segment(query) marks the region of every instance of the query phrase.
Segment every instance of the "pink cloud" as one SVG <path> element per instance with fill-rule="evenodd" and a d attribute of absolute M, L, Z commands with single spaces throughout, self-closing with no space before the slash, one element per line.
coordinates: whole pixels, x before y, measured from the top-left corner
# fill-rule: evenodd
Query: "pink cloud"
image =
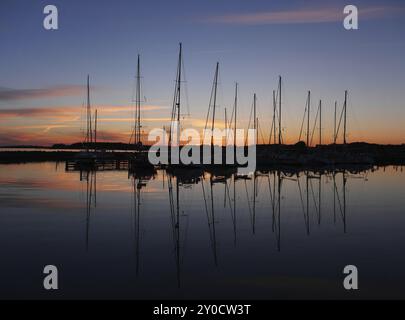
<path fill-rule="evenodd" d="M 343 7 L 337 8 L 327 7 L 329 8 L 303 8 L 286 11 L 273 11 L 249 13 L 237 14 L 229 14 L 205 17 L 206 18 L 200 19 L 204 22 L 213 23 L 253 25 L 276 24 L 292 24 L 315 23 L 322 23 L 343 21 Z M 403 13 L 405 8 L 403 7 L 389 7 L 385 6 L 373 7 L 359 7 L 359 16 L 363 19 L 370 19 L 386 17 L 396 13 Z"/>
<path fill-rule="evenodd" d="M 36 99 L 57 97 L 68 96 L 75 96 L 83 94 L 85 90 L 83 86 L 73 85 L 69 85 L 67 86 L 57 86 L 48 88 L 36 89 L 12 89 L 0 88 L 0 101 L 10 101 L 19 100 Z"/>

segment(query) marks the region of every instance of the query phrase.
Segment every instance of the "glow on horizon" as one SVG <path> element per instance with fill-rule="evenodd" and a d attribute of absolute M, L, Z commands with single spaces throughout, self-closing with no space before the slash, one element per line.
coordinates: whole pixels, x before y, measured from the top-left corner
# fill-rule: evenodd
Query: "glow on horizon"
<path fill-rule="evenodd" d="M 0 122 L 2 126 L 0 130 L 0 145 L 37 145 L 48 146 L 59 143 L 68 144 L 84 141 L 84 122 L 80 115 L 85 111 L 79 105 L 70 107 L 50 108 L 39 108 L 34 111 L 30 109 L 26 112 L 0 112 Z M 116 107 L 110 106 L 99 106 L 98 137 L 98 142 L 119 142 L 126 143 L 130 142 L 133 126 L 132 106 L 120 106 Z M 387 144 L 402 144 L 404 141 L 401 127 L 386 129 L 385 124 L 376 119 L 369 122 L 368 131 L 356 130 L 354 123 L 349 117 L 348 122 L 348 142 L 363 142 Z M 147 134 L 151 129 L 164 127 L 169 128 L 170 122 L 168 107 L 144 106 L 150 111 L 143 111 L 142 121 L 144 128 L 142 132 L 144 144 L 152 144 L 147 142 Z M 294 124 L 283 121 L 282 127 L 283 144 L 293 144 L 298 142 L 300 123 L 302 119 L 302 114 L 297 116 Z M 323 114 L 322 144 L 329 144 L 333 142 L 333 113 L 329 110 Z M 263 118 L 258 112 L 259 121 L 258 144 L 267 144 L 269 140 L 272 117 L 270 114 Z M 206 119 L 189 117 L 182 120 L 182 128 L 193 128 L 200 132 L 204 129 Z M 237 127 L 246 130 L 249 122 L 246 118 L 237 121 Z M 312 145 L 318 144 L 319 138 L 319 128 L 316 124 L 314 133 Z M 222 130 L 225 126 L 224 121 L 220 114 L 216 120 L 216 127 Z M 310 129 L 314 130 L 314 114 L 312 114 Z M 341 128 L 337 142 L 342 143 L 342 130 Z M 306 141 L 305 132 L 300 140 Z"/>

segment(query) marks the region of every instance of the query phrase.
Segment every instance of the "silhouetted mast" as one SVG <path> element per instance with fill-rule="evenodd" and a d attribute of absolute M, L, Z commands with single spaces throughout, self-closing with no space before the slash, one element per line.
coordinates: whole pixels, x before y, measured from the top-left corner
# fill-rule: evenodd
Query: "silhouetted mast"
<path fill-rule="evenodd" d="M 213 100 L 213 111 L 212 115 L 211 132 L 211 145 L 212 149 L 214 145 L 214 140 L 213 131 L 215 127 L 215 116 L 216 108 L 217 90 L 218 78 L 219 66 L 219 62 L 217 62 L 216 67 L 214 79 L 214 83 Z"/>
<path fill-rule="evenodd" d="M 346 144 L 347 142 L 346 138 L 347 134 L 347 99 L 348 93 L 346 89 L 345 93 L 345 97 L 342 110 L 340 114 L 339 121 L 336 131 L 335 137 L 335 141 L 337 140 L 337 136 L 339 133 L 341 126 L 342 116 L 343 118 L 344 125 L 343 132 L 343 144 Z"/>
<path fill-rule="evenodd" d="M 94 149 L 96 152 L 97 144 L 97 122 L 98 118 L 97 109 L 95 111 L 95 122 L 94 137 Z"/>
<path fill-rule="evenodd" d="M 278 138 L 280 146 L 282 142 L 281 135 L 281 117 L 281 113 L 282 97 L 282 93 L 281 80 L 281 76 L 279 76 L 279 140 Z"/>
<path fill-rule="evenodd" d="M 177 121 L 180 122 L 180 118 L 181 94 L 181 81 L 182 63 L 182 43 L 180 43 L 179 46 L 179 55 L 178 68 L 177 87 L 177 100 L 176 104 L 177 110 Z"/>
<path fill-rule="evenodd" d="M 307 123 L 307 147 L 309 147 L 310 127 L 310 113 L 311 97 L 311 91 L 308 91 L 308 106 Z"/>
<path fill-rule="evenodd" d="M 181 68 L 182 64 L 182 43 L 179 43 L 179 51 L 178 64 L 176 78 L 175 90 L 173 103 L 171 119 L 171 122 L 169 134 L 169 144 L 171 147 L 172 143 L 172 132 L 173 122 L 175 121 L 180 122 L 180 116 L 181 94 L 181 72 L 182 72 Z M 177 132 L 177 137 L 179 140 L 179 135 Z"/>
<path fill-rule="evenodd" d="M 319 145 L 323 144 L 322 143 L 322 100 L 320 100 L 319 105 Z"/>
<path fill-rule="evenodd" d="M 336 124 L 337 118 L 336 120 L 337 113 L 336 115 L 337 109 L 337 101 L 335 101 L 334 114 L 334 135 L 333 140 L 334 138 L 334 144 L 336 144 L 336 134 L 337 136 L 336 129 Z"/>
<path fill-rule="evenodd" d="M 140 148 L 141 140 L 141 119 L 140 115 L 141 103 L 141 90 L 140 69 L 140 55 L 138 54 L 137 62 L 136 91 L 136 100 L 135 121 L 134 142 L 136 150 L 139 146 Z"/>
<path fill-rule="evenodd" d="M 275 119 L 276 115 L 276 93 L 274 89 L 273 92 L 273 130 L 274 130 L 273 134 L 274 144 L 276 144 L 276 117 Z"/>
<path fill-rule="evenodd" d="M 319 131 L 320 129 L 319 136 L 320 140 L 321 138 L 321 105 L 321 101 L 320 99 L 316 114 L 315 118 L 312 132 L 310 141 L 310 145 L 312 145 L 313 138 L 316 130 L 316 126 L 318 122 L 318 116 L 319 118 Z M 321 144 L 321 141 L 320 142 Z"/>
<path fill-rule="evenodd" d="M 253 101 L 254 115 L 254 127 L 255 131 L 256 139 L 255 143 L 257 144 L 258 142 L 257 125 L 256 107 L 256 93 L 254 93 Z"/>
<path fill-rule="evenodd" d="M 93 142 L 92 135 L 91 110 L 90 96 L 90 92 L 89 75 L 87 77 L 87 121 L 87 135 L 86 151 L 89 152 L 90 144 Z"/>
<path fill-rule="evenodd" d="M 225 129 L 226 131 L 228 127 L 227 118 L 227 110 L 225 106 L 224 110 L 225 124 Z"/>
<path fill-rule="evenodd" d="M 237 111 L 238 93 L 238 83 L 236 83 L 235 86 L 235 93 L 234 110 L 234 159 L 235 157 L 234 162 L 236 165 L 236 131 L 237 115 Z"/>
<path fill-rule="evenodd" d="M 346 89 L 345 93 L 344 108 L 344 143 L 345 145 L 347 141 L 346 140 L 346 135 L 347 119 L 347 97 L 348 93 Z"/>

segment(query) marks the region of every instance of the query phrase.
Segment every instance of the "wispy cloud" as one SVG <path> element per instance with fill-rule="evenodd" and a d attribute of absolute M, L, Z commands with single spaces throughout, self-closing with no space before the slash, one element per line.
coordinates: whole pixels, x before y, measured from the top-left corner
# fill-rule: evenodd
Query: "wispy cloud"
<path fill-rule="evenodd" d="M 45 126 L 40 128 L 15 128 L 0 129 L 0 145 L 51 145 L 56 142 L 68 143 L 80 141 L 82 138 L 80 132 L 74 133 L 70 132 L 68 128 L 60 128 L 60 131 L 54 132 L 51 136 L 46 130 Z"/>
<path fill-rule="evenodd" d="M 103 106 L 97 107 L 98 109 L 103 111 L 103 113 L 111 113 L 123 111 L 134 111 L 136 107 L 129 105 L 127 106 Z M 168 106 L 150 105 L 141 105 L 141 111 L 157 111 L 168 110 L 169 108 Z"/>
<path fill-rule="evenodd" d="M 284 11 L 270 11 L 246 13 L 232 13 L 228 14 L 204 17 L 200 20 L 204 22 L 211 23 L 231 24 L 250 25 L 281 24 L 298 24 L 321 23 L 336 22 L 343 21 L 343 7 L 336 8 L 334 7 L 325 7 L 323 8 L 301 8 Z M 360 18 L 363 19 L 373 19 L 386 17 L 394 14 L 405 13 L 405 7 L 384 6 L 364 7 L 358 6 Z"/>
<path fill-rule="evenodd" d="M 38 129 L 42 131 L 40 132 L 47 133 L 53 129 L 66 128 L 71 128 L 75 126 L 65 125 L 59 124 L 55 125 L 51 124 L 53 125 L 37 125 L 19 126 L 14 126 L 13 129 L 18 130 L 25 130 Z"/>
<path fill-rule="evenodd" d="M 50 117 L 55 118 L 61 115 L 74 113 L 78 112 L 78 108 L 76 107 L 68 109 L 44 107 L 45 108 L 27 108 L 19 109 L 15 108 L 7 109 L 0 109 L 0 119 L 8 118 L 25 117 L 35 117 L 48 118 Z"/>
<path fill-rule="evenodd" d="M 85 111 L 82 106 L 53 106 L 49 107 L 25 108 L 10 108 L 0 109 L 0 120 L 15 118 L 22 118 L 27 117 L 45 119 L 53 119 L 63 121 L 76 121 L 80 119 L 81 113 Z M 126 119 L 130 120 L 134 109 L 134 106 L 125 106 L 103 105 L 97 107 L 100 116 L 107 116 L 112 114 L 123 113 L 123 115 L 128 117 Z M 146 112 L 150 112 L 168 110 L 168 106 L 143 105 L 141 109 Z"/>
<path fill-rule="evenodd" d="M 0 145 L 16 145 L 27 144 L 50 145 L 56 143 L 71 143 L 81 141 L 83 132 L 80 128 L 83 124 L 81 120 L 85 114 L 83 106 L 72 105 L 70 106 L 51 106 L 32 108 L 14 108 L 0 109 L 0 122 L 5 127 L 0 127 Z M 131 127 L 133 119 L 134 106 L 128 105 L 101 105 L 97 106 L 100 126 L 98 132 L 98 141 L 128 142 L 131 135 Z M 161 116 L 167 113 L 168 106 L 147 105 L 143 105 L 141 110 L 145 111 L 142 121 L 146 126 L 153 123 L 164 123 L 170 121 L 170 118 Z"/>
<path fill-rule="evenodd" d="M 75 96 L 83 94 L 84 90 L 83 86 L 73 85 L 69 85 L 67 86 L 57 86 L 48 88 L 36 89 L 14 89 L 0 88 L 0 101 L 13 101 L 20 100 L 37 99 L 57 97 L 68 96 Z"/>
<path fill-rule="evenodd" d="M 52 145 L 56 143 L 63 143 L 68 144 L 83 141 L 83 136 L 80 131 L 75 128 L 71 128 L 67 126 L 55 126 L 51 125 L 47 126 L 34 126 L 18 127 L 6 130 L 0 128 L 0 145 Z M 97 140 L 100 142 L 128 142 L 131 134 L 130 132 L 120 132 L 108 130 L 100 130 L 97 134 Z M 48 132 L 52 129 L 52 133 Z"/>

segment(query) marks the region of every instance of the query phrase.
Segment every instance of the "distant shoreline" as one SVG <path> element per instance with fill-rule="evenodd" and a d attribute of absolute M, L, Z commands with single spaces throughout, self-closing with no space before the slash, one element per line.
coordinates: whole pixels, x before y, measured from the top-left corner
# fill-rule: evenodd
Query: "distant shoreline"
<path fill-rule="evenodd" d="M 321 166 L 339 164 L 364 164 L 387 165 L 405 165 L 405 144 L 399 145 L 384 145 L 361 143 L 352 143 L 345 145 L 325 145 L 307 148 L 302 142 L 294 145 L 257 145 L 257 157 L 256 155 L 257 166 L 275 166 L 280 165 L 303 166 Z M 67 149 L 59 148 L 54 151 L 55 147 L 44 148 L 42 152 L 40 147 L 27 146 L 18 148 L 14 147 L 0 147 L 0 163 L 19 163 L 49 161 L 64 161 L 73 160 L 76 154 L 80 152 L 76 145 L 70 145 Z M 132 152 L 130 149 L 121 148 L 123 149 L 113 151 L 106 146 L 111 147 L 111 144 L 98 144 L 96 149 L 107 151 L 115 160 L 124 160 L 129 158 Z M 4 150 L 6 149 L 16 149 L 11 151 Z M 29 151 L 23 151 L 28 148 L 32 150 Z M 149 147 L 145 146 L 146 151 Z"/>

